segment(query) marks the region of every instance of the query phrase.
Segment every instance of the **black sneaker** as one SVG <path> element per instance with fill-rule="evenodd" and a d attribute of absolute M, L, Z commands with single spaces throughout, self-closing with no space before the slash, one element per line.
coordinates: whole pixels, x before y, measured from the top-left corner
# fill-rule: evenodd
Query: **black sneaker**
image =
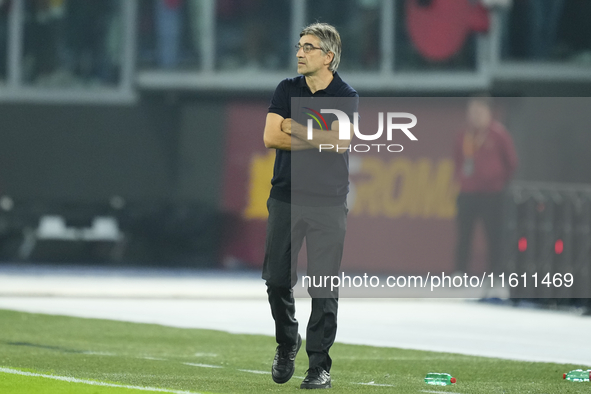
<path fill-rule="evenodd" d="M 272 367 L 272 375 L 273 381 L 279 384 L 287 383 L 293 375 L 295 368 L 295 358 L 301 346 L 302 342 L 301 336 L 298 333 L 297 344 L 292 346 L 281 345 L 277 346 L 276 352 Z"/>
<path fill-rule="evenodd" d="M 300 389 L 324 389 L 331 388 L 331 381 L 330 374 L 321 367 L 317 367 L 308 369 L 306 378 L 305 378 L 300 387 Z"/>

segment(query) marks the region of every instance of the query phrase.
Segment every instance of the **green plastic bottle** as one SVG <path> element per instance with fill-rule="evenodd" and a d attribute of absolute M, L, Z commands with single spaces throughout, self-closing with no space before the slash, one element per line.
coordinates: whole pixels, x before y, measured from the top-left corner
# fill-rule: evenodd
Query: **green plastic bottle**
<path fill-rule="evenodd" d="M 428 373 L 424 379 L 425 383 L 432 385 L 446 386 L 451 384 L 456 383 L 456 378 L 452 377 L 450 374 L 444 373 Z"/>
<path fill-rule="evenodd" d="M 591 370 L 585 370 L 577 369 L 563 374 L 563 379 L 565 379 L 574 382 L 589 382 L 591 378 Z"/>

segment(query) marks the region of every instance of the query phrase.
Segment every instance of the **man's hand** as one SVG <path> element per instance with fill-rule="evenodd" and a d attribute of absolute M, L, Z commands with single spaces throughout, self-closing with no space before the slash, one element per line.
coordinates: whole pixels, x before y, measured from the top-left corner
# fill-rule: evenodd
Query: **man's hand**
<path fill-rule="evenodd" d="M 292 119 L 291 118 L 287 118 L 283 120 L 281 124 L 281 130 L 285 133 L 291 135 L 292 121 Z"/>
<path fill-rule="evenodd" d="M 350 138 L 343 140 L 339 139 L 339 123 L 337 120 L 333 121 L 329 130 L 312 129 L 313 138 L 308 141 L 308 128 L 289 118 L 282 120 L 281 127 L 282 132 L 291 136 L 293 141 L 294 139 L 304 141 L 316 148 L 320 149 L 320 145 L 324 145 L 323 150 L 340 153 L 344 153 L 350 145 Z M 353 135 L 353 124 L 350 124 L 350 129 L 349 136 Z M 327 145 L 332 145 L 334 148 L 326 149 Z"/>
<path fill-rule="evenodd" d="M 291 117 L 283 120 L 281 127 L 282 131 L 285 133 L 304 140 L 306 139 L 307 128 L 297 122 L 292 120 Z"/>
<path fill-rule="evenodd" d="M 315 146 L 310 144 L 304 139 L 295 138 L 295 134 L 292 138 L 292 126 L 297 124 L 296 122 L 292 122 L 289 118 L 285 119 L 277 114 L 269 113 L 267 116 L 264 133 L 264 143 L 267 148 L 271 148 L 290 151 L 293 150 L 302 150 L 315 148 Z"/>

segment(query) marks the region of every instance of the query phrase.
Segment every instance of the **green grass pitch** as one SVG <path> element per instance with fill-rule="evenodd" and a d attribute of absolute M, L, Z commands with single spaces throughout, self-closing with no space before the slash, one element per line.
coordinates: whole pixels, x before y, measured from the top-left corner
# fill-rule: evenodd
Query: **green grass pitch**
<path fill-rule="evenodd" d="M 275 347 L 274 338 L 258 335 L 239 335 L 210 330 L 173 328 L 164 326 L 24 313 L 0 310 L 0 394 L 50 393 L 71 394 L 107 394 L 160 392 L 232 393 L 296 392 L 307 368 L 307 358 L 303 346 L 297 358 L 295 376 L 285 385 L 274 384 L 269 373 Z M 573 383 L 562 380 L 562 373 L 586 366 L 512 361 L 455 354 L 339 344 L 333 346 L 332 392 L 347 393 L 482 393 L 591 393 L 591 383 Z M 427 372 L 447 372 L 458 378 L 458 384 L 442 387 L 425 385 L 423 379 Z M 81 381 L 56 380 L 34 374 L 49 375 L 63 379 L 75 378 Z M 137 387 L 153 388 L 143 392 Z M 14 372 L 23 371 L 29 375 L 19 375 Z M 114 386 L 102 386 L 97 384 L 110 384 Z"/>

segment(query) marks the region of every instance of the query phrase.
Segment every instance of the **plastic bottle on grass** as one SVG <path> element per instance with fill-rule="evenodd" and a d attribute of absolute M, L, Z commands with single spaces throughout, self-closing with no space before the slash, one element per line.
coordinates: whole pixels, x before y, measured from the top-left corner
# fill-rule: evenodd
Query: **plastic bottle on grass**
<path fill-rule="evenodd" d="M 565 379 L 574 382 L 589 382 L 591 378 L 591 370 L 585 370 L 577 369 L 563 374 L 563 379 Z"/>
<path fill-rule="evenodd" d="M 428 373 L 424 379 L 425 383 L 432 385 L 446 386 L 451 384 L 456 383 L 456 378 L 452 377 L 450 374 L 444 373 Z"/>

